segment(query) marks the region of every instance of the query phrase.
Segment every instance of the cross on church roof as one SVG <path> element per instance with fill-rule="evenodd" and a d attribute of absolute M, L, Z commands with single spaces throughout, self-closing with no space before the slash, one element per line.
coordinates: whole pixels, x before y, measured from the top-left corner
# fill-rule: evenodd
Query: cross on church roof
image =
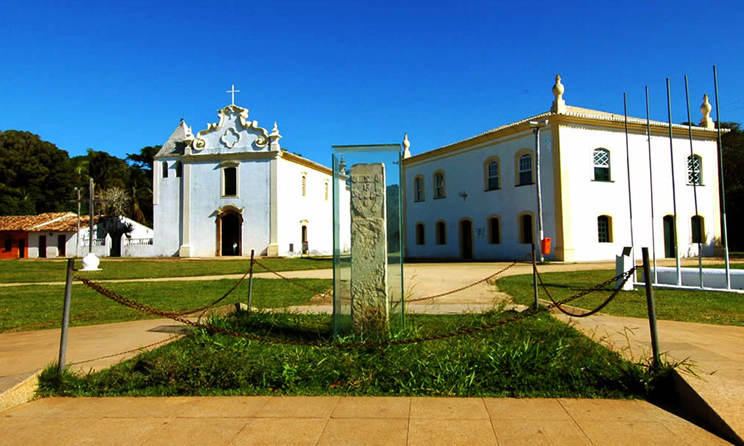
<path fill-rule="evenodd" d="M 240 92 L 240 90 L 235 90 L 234 85 L 233 83 L 231 90 L 226 91 L 226 93 L 231 93 L 232 97 L 232 105 L 235 105 L 234 97 L 236 92 Z"/>

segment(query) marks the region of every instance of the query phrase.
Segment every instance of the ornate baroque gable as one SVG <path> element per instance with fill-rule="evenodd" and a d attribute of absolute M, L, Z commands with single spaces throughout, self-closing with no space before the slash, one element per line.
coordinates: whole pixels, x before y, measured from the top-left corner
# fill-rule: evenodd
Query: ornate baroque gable
<path fill-rule="evenodd" d="M 258 126 L 258 122 L 248 120 L 248 110 L 235 105 L 228 105 L 219 111 L 219 122 L 207 124 L 207 129 L 199 132 L 191 144 L 192 154 L 199 154 L 230 153 L 270 151 L 270 139 L 267 130 Z"/>

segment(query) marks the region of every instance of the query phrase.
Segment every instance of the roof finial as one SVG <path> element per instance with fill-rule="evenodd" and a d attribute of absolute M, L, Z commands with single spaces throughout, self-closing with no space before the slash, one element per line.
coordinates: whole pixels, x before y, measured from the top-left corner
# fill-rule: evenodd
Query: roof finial
<path fill-rule="evenodd" d="M 409 150 L 410 146 L 410 141 L 408 140 L 408 136 L 406 132 L 404 135 L 404 139 L 402 143 L 403 149 L 404 149 L 403 154 L 403 159 L 410 158 L 411 154 Z"/>
<path fill-rule="evenodd" d="M 277 124 L 275 121 L 272 131 L 269 135 L 271 142 L 270 146 L 270 150 L 276 151 L 280 151 L 280 146 L 279 141 L 282 137 L 279 133 Z"/>
<path fill-rule="evenodd" d="M 551 108 L 551 112 L 556 113 L 566 113 L 566 105 L 563 99 L 563 95 L 565 88 L 561 82 L 561 78 L 559 74 L 557 74 L 555 79 L 555 83 L 552 89 L 552 91 L 555 97 Z"/>
<path fill-rule="evenodd" d="M 703 116 L 700 122 L 701 127 L 713 129 L 715 126 L 713 121 L 710 115 L 712 108 L 711 104 L 709 103 L 709 99 L 707 95 L 708 94 L 704 94 L 703 103 L 700 107 L 701 112 Z"/>

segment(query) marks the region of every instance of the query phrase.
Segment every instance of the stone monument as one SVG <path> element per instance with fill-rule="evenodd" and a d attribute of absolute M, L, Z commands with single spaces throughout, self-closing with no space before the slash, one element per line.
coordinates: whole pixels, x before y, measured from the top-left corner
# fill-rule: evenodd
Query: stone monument
<path fill-rule="evenodd" d="M 356 164 L 351 167 L 351 314 L 353 328 L 356 332 L 367 331 L 376 331 L 381 333 L 389 327 L 389 303 L 387 261 L 385 166 L 381 163 L 375 164 Z"/>

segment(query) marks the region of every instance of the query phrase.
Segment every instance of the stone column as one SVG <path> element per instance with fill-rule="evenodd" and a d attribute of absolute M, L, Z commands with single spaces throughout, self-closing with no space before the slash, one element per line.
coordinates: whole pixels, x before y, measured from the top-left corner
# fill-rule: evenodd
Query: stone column
<path fill-rule="evenodd" d="M 389 314 L 389 301 L 387 267 L 385 168 L 383 163 L 376 164 L 357 164 L 351 167 L 351 309 L 352 323 L 355 331 L 377 331 L 381 333 L 388 328 Z"/>

